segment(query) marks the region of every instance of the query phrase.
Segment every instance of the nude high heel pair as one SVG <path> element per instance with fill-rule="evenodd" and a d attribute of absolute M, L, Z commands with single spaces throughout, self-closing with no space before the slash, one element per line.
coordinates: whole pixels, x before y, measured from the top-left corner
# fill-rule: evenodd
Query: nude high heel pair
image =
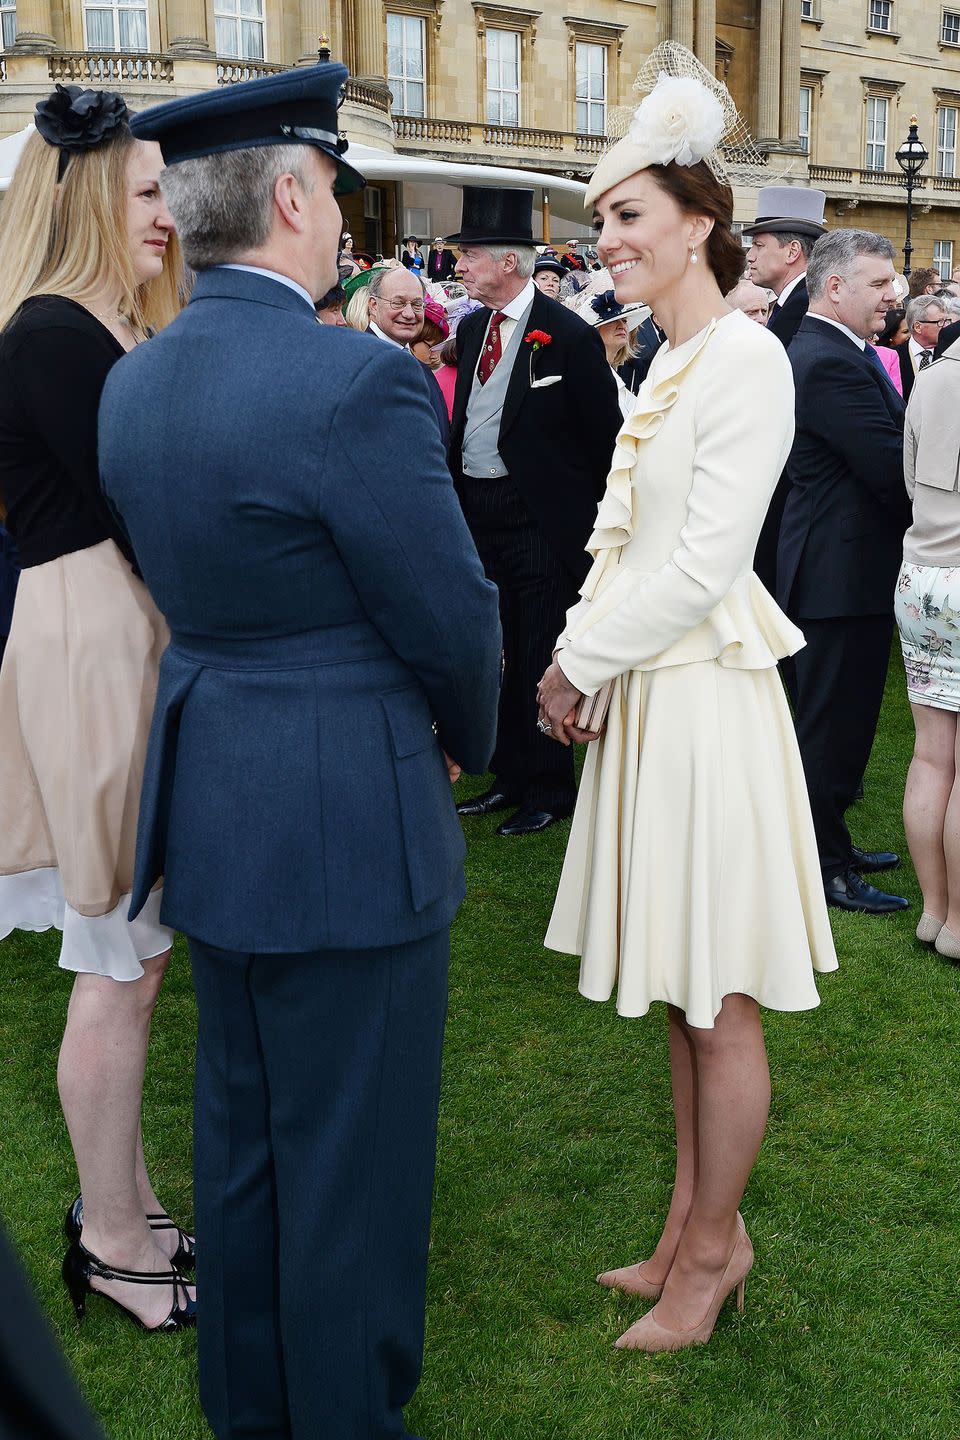
<path fill-rule="evenodd" d="M 656 1306 L 620 1336 L 615 1348 L 639 1350 L 648 1353 L 659 1353 L 678 1350 L 707 1343 L 711 1337 L 721 1308 L 731 1294 L 736 1293 L 738 1313 L 744 1313 L 745 1282 L 754 1261 L 753 1247 L 738 1213 L 738 1232 L 734 1247 L 705 1315 L 698 1325 L 684 1330 L 672 1330 L 660 1324 L 656 1316 Z"/>
<path fill-rule="evenodd" d="M 665 1281 L 655 1284 L 642 1275 L 643 1267 L 648 1261 L 604 1272 L 597 1276 L 597 1283 L 605 1287 L 630 1295 L 634 1295 L 649 1299 L 656 1300 L 660 1299 Z M 738 1210 L 737 1215 L 738 1227 L 746 1233 L 742 1216 Z"/>

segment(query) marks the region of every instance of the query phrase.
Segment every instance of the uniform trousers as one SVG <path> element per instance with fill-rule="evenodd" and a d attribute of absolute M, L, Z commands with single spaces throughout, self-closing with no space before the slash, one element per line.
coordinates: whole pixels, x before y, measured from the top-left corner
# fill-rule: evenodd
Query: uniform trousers
<path fill-rule="evenodd" d="M 852 842 L 844 817 L 866 769 L 875 735 L 889 663 L 893 628 L 892 615 L 797 620 L 807 643 L 794 657 L 795 723 L 806 778 L 824 882 L 848 870 L 852 862 Z"/>
<path fill-rule="evenodd" d="M 449 950 L 448 929 L 420 940 L 381 949 L 262 955 L 238 954 L 190 941 L 199 1015 L 194 1148 L 198 1291 L 202 1296 L 198 1329 L 200 1402 L 218 1440 L 410 1440 L 402 1415 L 421 1374 L 426 1276 Z"/>
<path fill-rule="evenodd" d="M 481 479 L 465 476 L 461 493 L 464 512 L 486 574 L 498 589 L 504 653 L 504 670 L 500 695 L 496 749 L 490 767 L 499 788 L 516 804 L 564 816 L 572 813 L 576 795 L 572 746 L 564 748 L 538 731 L 537 685 L 551 661 L 554 644 L 564 625 L 566 612 L 578 599 L 577 581 L 562 564 L 509 476 Z"/>

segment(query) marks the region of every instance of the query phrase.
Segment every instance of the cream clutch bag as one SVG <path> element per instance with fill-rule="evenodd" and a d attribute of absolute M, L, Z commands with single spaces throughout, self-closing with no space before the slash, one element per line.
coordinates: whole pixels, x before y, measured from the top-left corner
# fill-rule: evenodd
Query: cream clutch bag
<path fill-rule="evenodd" d="M 592 696 L 584 696 L 577 708 L 574 722 L 578 729 L 590 732 L 599 732 L 605 724 L 615 681 L 611 680 L 604 685 Z"/>

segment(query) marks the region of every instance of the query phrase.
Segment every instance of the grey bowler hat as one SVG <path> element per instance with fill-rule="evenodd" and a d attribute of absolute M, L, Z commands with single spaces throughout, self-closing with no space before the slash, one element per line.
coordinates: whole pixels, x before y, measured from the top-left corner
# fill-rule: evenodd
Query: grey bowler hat
<path fill-rule="evenodd" d="M 799 233 L 817 237 L 826 233 L 827 228 L 824 222 L 826 193 L 820 190 L 797 186 L 768 186 L 759 190 L 756 221 L 742 230 L 742 234 L 749 236 L 762 233 Z"/>

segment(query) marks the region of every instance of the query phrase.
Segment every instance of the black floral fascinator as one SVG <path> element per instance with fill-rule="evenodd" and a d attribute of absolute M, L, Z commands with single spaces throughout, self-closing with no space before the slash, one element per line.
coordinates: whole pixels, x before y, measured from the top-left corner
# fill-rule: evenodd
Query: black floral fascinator
<path fill-rule="evenodd" d="M 594 296 L 590 302 L 591 307 L 599 318 L 597 323 L 604 324 L 617 319 L 625 312 L 625 306 L 617 301 L 614 289 L 610 288 Z"/>
<path fill-rule="evenodd" d="M 38 103 L 35 110 L 35 127 L 46 143 L 61 150 L 60 173 L 61 179 L 69 155 L 98 147 L 113 136 L 128 122 L 130 113 L 122 96 L 108 91 L 95 91 L 78 86 L 57 84 L 54 93 L 47 99 Z"/>

